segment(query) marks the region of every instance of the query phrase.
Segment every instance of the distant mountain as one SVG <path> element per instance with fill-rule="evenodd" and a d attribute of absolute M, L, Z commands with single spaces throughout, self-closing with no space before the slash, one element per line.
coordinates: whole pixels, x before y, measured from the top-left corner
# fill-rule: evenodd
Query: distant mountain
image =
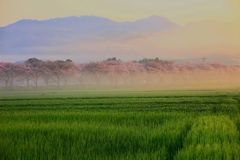
<path fill-rule="evenodd" d="M 171 29 L 178 26 L 166 19 L 156 16 L 134 22 L 115 22 L 109 19 L 99 17 L 91 16 L 82 16 L 80 17 L 73 17 L 59 18 L 47 20 L 40 21 L 34 20 L 22 20 L 15 23 L 2 28 L 0 28 L 1 41 L 0 45 L 2 49 L 4 48 L 10 49 L 21 48 L 57 44 L 71 40 L 79 39 L 83 39 L 91 37 L 109 34 L 126 34 L 144 32 L 149 32 L 157 30 L 166 30 Z"/>
<path fill-rule="evenodd" d="M 153 16 L 132 22 L 118 22 L 105 18 L 93 16 L 83 16 L 79 17 L 72 17 L 58 18 L 46 20 L 22 20 L 4 27 L 0 27 L 0 60 L 10 61 L 17 61 L 23 59 L 27 59 L 31 57 L 36 57 L 42 59 L 73 59 L 76 61 L 93 61 L 102 59 L 106 59 L 110 57 L 116 57 L 127 60 L 157 57 L 164 59 L 175 59 L 213 55 L 240 54 L 240 36 L 239 25 L 226 24 L 214 22 L 205 22 L 193 23 L 183 27 L 165 18 L 157 16 Z"/>

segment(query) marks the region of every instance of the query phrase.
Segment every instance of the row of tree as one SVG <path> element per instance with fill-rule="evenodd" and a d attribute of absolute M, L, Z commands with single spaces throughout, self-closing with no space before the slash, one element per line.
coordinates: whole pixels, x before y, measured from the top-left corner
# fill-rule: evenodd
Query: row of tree
<path fill-rule="evenodd" d="M 35 85 L 33 86 L 55 84 L 59 86 L 61 84 L 67 85 L 69 83 L 67 82 L 85 84 L 114 84 L 116 85 L 120 83 L 126 84 L 127 83 L 151 83 L 152 80 L 159 83 L 166 77 L 171 77 L 171 81 L 179 81 L 176 77 L 180 77 L 185 80 L 190 76 L 203 75 L 214 75 L 215 73 L 230 74 L 236 75 L 240 70 L 240 66 L 232 66 L 219 64 L 199 63 L 190 63 L 178 64 L 173 61 L 166 61 L 157 59 L 146 59 L 136 62 L 124 62 L 115 58 L 110 58 L 104 61 L 98 62 L 93 62 L 82 64 L 77 64 L 68 59 L 65 61 L 43 61 L 35 58 L 31 58 L 21 64 L 19 64 L 8 62 L 0 62 L 0 82 L 1 86 L 11 87 L 15 85 L 21 85 L 26 86 Z"/>

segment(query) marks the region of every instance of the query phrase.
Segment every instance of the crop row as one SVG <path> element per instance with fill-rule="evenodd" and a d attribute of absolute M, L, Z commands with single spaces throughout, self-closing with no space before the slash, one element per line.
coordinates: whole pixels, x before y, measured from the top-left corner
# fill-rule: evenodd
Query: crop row
<path fill-rule="evenodd" d="M 127 97 L 123 98 L 119 97 L 104 97 L 99 98 L 99 97 L 88 99 L 90 98 L 66 98 L 60 99 L 51 97 L 46 99 L 36 99 L 20 100 L 16 101 L 13 99 L 5 99 L 0 100 L 0 112 L 13 111 L 50 111 L 60 110 L 67 111 L 104 111 L 119 111 L 136 112 L 134 111 L 143 112 L 141 111 L 148 112 L 175 111 L 188 112 L 213 112 L 211 113 L 220 112 L 238 112 L 240 107 L 239 108 L 239 103 L 235 96 L 229 97 L 230 96 L 212 97 L 189 97 L 157 97 Z"/>
<path fill-rule="evenodd" d="M 184 142 L 183 149 L 179 152 L 175 158 L 183 160 L 184 159 L 203 159 L 207 160 L 218 159 L 240 159 L 240 155 L 239 150 L 240 150 L 239 139 L 239 133 L 235 124 L 228 116 L 203 116 L 198 118 L 197 122 L 193 124 L 192 128 L 189 132 Z"/>
<path fill-rule="evenodd" d="M 28 116 L 22 116 L 23 118 L 16 119 L 17 115 L 12 115 L 10 114 L 4 117 L 5 121 L 1 121 L 0 132 L 0 138 L 1 142 L 0 151 L 0 159 L 67 159 L 71 156 L 71 159 L 133 159 L 139 157 L 139 159 L 159 159 L 160 156 L 164 159 L 171 159 L 182 146 L 183 140 L 192 124 L 193 115 L 186 116 L 185 114 L 176 114 L 174 115 L 166 113 L 158 114 L 151 114 L 147 115 L 143 114 L 105 114 L 97 113 L 93 114 L 81 113 L 76 114 L 74 119 L 74 113 L 71 114 L 66 114 L 62 118 L 60 114 L 50 117 L 50 115 L 44 115 L 37 117 L 31 114 Z M 11 120 L 12 116 L 16 120 Z M 48 116 L 48 120 L 44 119 Z"/>
<path fill-rule="evenodd" d="M 73 95 L 42 95 L 41 97 L 36 95 L 25 95 L 3 96 L 0 99 L 0 160 L 4 159 L 24 159 L 28 160 L 41 159 L 125 159 L 164 159 L 168 160 L 177 159 L 240 159 L 239 149 L 240 151 L 240 118 L 239 114 L 240 104 L 239 93 L 228 94 L 202 93 L 172 95 L 168 93 L 165 95 L 149 92 L 151 93 L 123 94 L 124 93 L 78 95 L 74 93 Z"/>

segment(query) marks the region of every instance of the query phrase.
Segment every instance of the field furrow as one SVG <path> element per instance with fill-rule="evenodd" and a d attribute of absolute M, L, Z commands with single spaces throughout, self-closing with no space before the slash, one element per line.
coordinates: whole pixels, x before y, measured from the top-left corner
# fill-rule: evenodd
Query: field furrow
<path fill-rule="evenodd" d="M 17 94 L 11 96 L 3 95 L 0 99 L 0 160 L 13 160 L 17 159 L 32 160 L 60 159 L 93 160 L 97 159 L 104 160 L 130 160 L 134 159 L 153 160 L 168 160 L 179 159 L 183 160 L 194 159 L 240 159 L 240 130 L 239 101 L 240 94 L 235 92 L 229 94 L 225 93 L 199 92 L 193 93 L 176 93 L 146 92 L 108 93 L 74 93 L 62 94 L 58 93 L 28 94 L 23 95 Z"/>
<path fill-rule="evenodd" d="M 189 159 L 206 159 L 204 160 L 221 159 L 225 160 L 232 159 L 240 159 L 239 133 L 235 124 L 228 116 L 224 116 L 202 116 L 193 124 L 192 128 L 184 141 L 184 146 L 182 150 L 177 153 L 175 159 L 182 159 L 180 160 Z"/>

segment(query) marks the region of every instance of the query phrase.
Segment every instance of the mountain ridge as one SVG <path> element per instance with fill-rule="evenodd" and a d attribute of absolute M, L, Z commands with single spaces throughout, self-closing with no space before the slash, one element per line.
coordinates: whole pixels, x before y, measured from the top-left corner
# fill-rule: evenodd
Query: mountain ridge
<path fill-rule="evenodd" d="M 41 46 L 48 46 L 54 44 L 61 44 L 75 42 L 73 41 L 88 39 L 92 37 L 98 37 L 102 35 L 105 37 L 111 37 L 114 35 L 115 39 L 117 37 L 128 36 L 134 34 L 143 32 L 162 31 L 178 27 L 175 23 L 171 22 L 166 19 L 159 17 L 151 17 L 133 22 L 130 23 L 126 22 L 116 22 L 112 20 L 105 18 L 94 16 L 85 16 L 75 17 L 74 16 L 70 17 L 58 18 L 46 20 L 30 20 L 24 19 L 0 29 L 1 38 L 0 45 L 0 54 L 13 52 L 19 52 L 18 48 L 23 48 Z M 156 23 L 157 25 L 152 24 Z"/>
<path fill-rule="evenodd" d="M 236 54 L 240 54 L 240 39 L 237 33 L 240 33 L 240 27 L 219 22 L 196 22 L 185 26 L 181 26 L 163 17 L 157 16 L 153 16 L 130 22 L 129 21 L 119 22 L 106 18 L 94 16 L 66 17 L 43 20 L 31 20 L 25 19 L 9 25 L 5 27 L 0 27 L 0 59 L 11 59 L 14 61 L 18 60 L 17 57 L 23 57 L 21 59 L 26 59 L 30 57 L 38 57 L 41 59 L 49 59 L 47 57 L 54 59 L 57 57 L 64 57 L 61 59 L 80 59 L 85 61 L 103 59 L 111 57 L 118 57 L 125 60 L 134 59 L 141 59 L 145 57 L 161 57 L 165 59 L 172 59 L 189 57 L 196 57 L 191 54 L 211 55 L 227 55 L 230 51 L 232 55 Z"/>
<path fill-rule="evenodd" d="M 103 19 L 118 23 L 132 23 L 144 20 L 156 18 L 154 19 L 162 19 L 167 20 L 173 23 L 175 23 L 171 21 L 166 18 L 159 16 L 155 15 L 149 16 L 148 17 L 135 20 L 131 21 L 121 21 L 111 20 L 113 19 L 97 16 L 84 15 L 82 16 L 73 16 L 61 17 L 46 19 L 42 20 L 32 19 L 22 19 L 13 23 L 9 24 L 5 26 L 1 26 L 0 28 L 3 28 L 20 23 L 27 22 L 45 22 L 59 20 L 69 19 L 73 19 L 90 18 L 94 18 Z"/>

